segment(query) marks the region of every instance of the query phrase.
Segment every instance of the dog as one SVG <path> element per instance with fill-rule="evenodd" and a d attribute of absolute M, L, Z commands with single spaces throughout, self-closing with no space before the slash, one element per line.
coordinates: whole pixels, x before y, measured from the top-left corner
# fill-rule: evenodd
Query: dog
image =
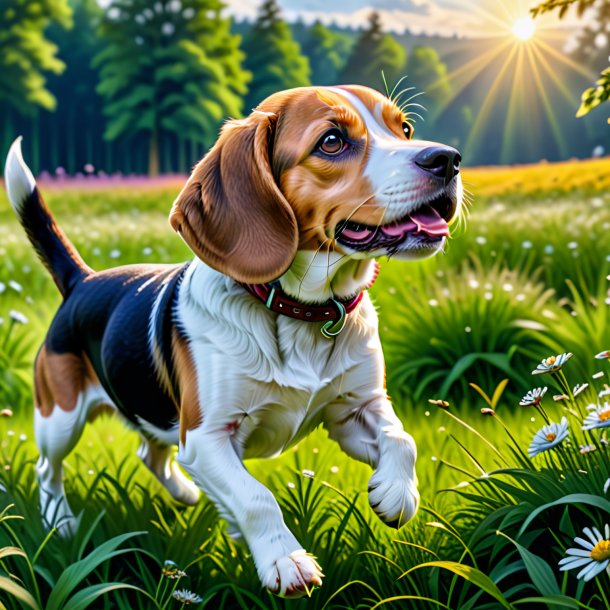
<path fill-rule="evenodd" d="M 139 456 L 175 499 L 192 506 L 203 491 L 228 523 L 228 532 L 248 543 L 262 584 L 278 595 L 297 598 L 323 582 L 321 568 L 286 526 L 274 495 L 245 470 L 243 458 L 275 456 L 296 443 L 321 424 L 348 455 L 373 467 L 368 489 L 369 505 L 386 524 L 399 528 L 416 514 L 419 501 L 415 468 L 416 445 L 393 411 L 385 386 L 385 371 L 376 312 L 366 291 L 377 278 L 377 258 L 385 256 L 407 260 L 427 258 L 441 251 L 463 203 L 459 153 L 451 147 L 413 139 L 413 128 L 399 107 L 381 93 L 362 86 L 303 87 L 276 93 L 265 100 L 245 119 L 227 121 L 213 147 L 196 167 L 172 206 L 170 223 L 196 256 L 192 262 L 180 265 L 129 265 L 96 272 L 86 264 L 51 215 L 21 154 L 20 138 L 12 145 L 6 161 L 5 180 L 11 205 L 63 298 L 35 361 L 35 438 L 41 455 L 36 465 L 43 521 L 69 536 L 77 523 L 66 500 L 62 479 L 62 461 L 75 446 L 86 422 L 98 409 L 111 408 L 121 413 L 143 436 Z M 192 479 L 186 477 L 171 457 L 178 444 L 177 462 Z"/>

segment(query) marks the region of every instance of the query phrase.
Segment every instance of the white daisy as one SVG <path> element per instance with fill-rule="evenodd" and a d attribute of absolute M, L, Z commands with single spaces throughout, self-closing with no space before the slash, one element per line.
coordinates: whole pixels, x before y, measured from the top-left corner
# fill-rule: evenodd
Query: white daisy
<path fill-rule="evenodd" d="M 532 374 L 538 374 L 553 373 L 559 371 L 567 361 L 571 358 L 573 354 L 568 352 L 555 356 L 551 356 L 547 358 L 542 360 L 541 362 L 533 372 L 532 370 Z"/>
<path fill-rule="evenodd" d="M 523 397 L 519 403 L 520 406 L 538 406 L 547 391 L 547 387 L 542 388 L 538 387 L 540 388 L 535 388 L 527 392 L 527 394 Z"/>
<path fill-rule="evenodd" d="M 583 532 L 586 536 L 586 539 L 577 537 L 573 541 L 585 548 L 571 548 L 566 551 L 567 556 L 560 560 L 559 565 L 561 571 L 578 568 L 582 568 L 577 575 L 577 579 L 583 579 L 586 583 L 602 572 L 610 566 L 610 527 L 607 523 L 604 528 L 605 538 L 595 527 L 589 528 L 584 528 Z"/>
<path fill-rule="evenodd" d="M 610 395 L 610 387 L 608 384 L 604 384 L 604 388 L 603 390 L 599 392 L 598 397 L 600 398 Z"/>
<path fill-rule="evenodd" d="M 535 434 L 528 450 L 528 455 L 531 458 L 560 444 L 569 435 L 567 418 L 564 415 L 560 423 L 552 423 L 544 426 Z"/>
<path fill-rule="evenodd" d="M 178 601 L 188 605 L 192 603 L 199 603 L 204 600 L 201 597 L 194 593 L 185 589 L 180 590 L 176 590 L 171 596 Z"/>
<path fill-rule="evenodd" d="M 595 358 L 598 359 L 610 359 L 610 350 L 605 350 L 595 355 Z"/>
<path fill-rule="evenodd" d="M 592 444 L 589 444 L 585 445 L 581 445 L 579 446 L 579 450 L 580 454 L 585 455 L 593 452 L 596 450 L 596 446 Z"/>
<path fill-rule="evenodd" d="M 610 403 L 606 402 L 602 405 L 589 404 L 586 409 L 590 411 L 583 423 L 582 430 L 586 431 L 596 429 L 610 427 Z"/>
<path fill-rule="evenodd" d="M 28 319 L 24 314 L 20 312 L 15 310 L 11 310 L 9 313 L 9 317 L 15 322 L 21 324 L 27 324 L 29 320 Z"/>

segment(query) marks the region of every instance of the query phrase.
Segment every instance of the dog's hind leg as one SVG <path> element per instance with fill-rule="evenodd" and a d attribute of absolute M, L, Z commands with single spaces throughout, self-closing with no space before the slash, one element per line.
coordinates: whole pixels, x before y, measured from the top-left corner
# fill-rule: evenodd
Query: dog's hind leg
<path fill-rule="evenodd" d="M 76 521 L 65 496 L 63 481 L 63 460 L 75 446 L 81 435 L 91 409 L 101 404 L 110 402 L 106 394 L 98 384 L 90 365 L 84 357 L 74 354 L 52 354 L 43 346 L 37 357 L 35 368 L 35 394 L 36 406 L 34 420 L 35 436 L 40 455 L 36 468 L 39 484 L 41 514 L 44 525 L 48 528 L 56 527 L 62 535 L 72 535 L 76 527 Z"/>
<path fill-rule="evenodd" d="M 173 447 L 159 443 L 143 437 L 142 443 L 138 450 L 137 455 L 167 490 L 174 499 L 186 505 L 195 505 L 199 499 L 200 493 L 195 484 L 182 473 L 173 456 Z"/>

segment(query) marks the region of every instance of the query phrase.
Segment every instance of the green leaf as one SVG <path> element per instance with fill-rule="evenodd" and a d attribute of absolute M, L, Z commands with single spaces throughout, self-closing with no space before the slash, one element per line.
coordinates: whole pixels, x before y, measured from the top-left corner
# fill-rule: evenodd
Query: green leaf
<path fill-rule="evenodd" d="M 502 536 L 514 544 L 518 551 L 522 559 L 529 576 L 533 584 L 539 593 L 546 596 L 561 596 L 561 591 L 556 580 L 552 569 L 542 558 L 530 551 L 502 532 L 498 531 L 497 534 Z"/>
<path fill-rule="evenodd" d="M 566 596 L 560 595 L 556 596 L 532 597 L 523 598 L 517 601 L 513 602 L 514 605 L 527 604 L 533 603 L 544 604 L 546 608 L 553 607 L 563 607 L 577 609 L 584 606 L 573 599 Z"/>
<path fill-rule="evenodd" d="M 540 514 L 546 510 L 553 507 L 565 504 L 575 505 L 579 503 L 583 504 L 587 504 L 610 514 L 610 501 L 607 500 L 601 497 L 590 494 L 570 494 L 550 503 L 544 505 L 534 510 L 527 518 L 523 524 L 517 535 L 517 539 L 522 535 L 533 520 Z"/>
<path fill-rule="evenodd" d="M 75 594 L 63 607 L 62 610 L 84 610 L 87 608 L 100 597 L 112 591 L 120 589 L 127 589 L 139 592 L 147 597 L 149 601 L 153 604 L 155 608 L 160 608 L 159 604 L 147 592 L 140 588 L 132 585 L 116 582 L 111 583 L 105 583 L 89 586 Z"/>
<path fill-rule="evenodd" d="M 5 577 L 0 576 L 0 589 L 7 592 L 15 598 L 34 610 L 41 610 L 41 609 L 34 597 L 25 589 L 10 579 Z"/>
<path fill-rule="evenodd" d="M 403 573 L 400 577 L 401 578 L 414 571 L 426 567 L 437 567 L 448 570 L 459 576 L 487 593 L 499 602 L 504 609 L 513 610 L 511 605 L 500 590 L 490 578 L 478 569 L 455 562 L 447 561 L 435 561 L 417 565 Z"/>
<path fill-rule="evenodd" d="M 67 567 L 58 579 L 56 584 L 48 600 L 46 610 L 60 610 L 70 595 L 86 577 L 102 563 L 112 558 L 117 555 L 133 551 L 133 549 L 128 549 L 121 551 L 115 551 L 122 543 L 129 539 L 148 532 L 130 532 L 125 534 L 117 536 L 103 543 L 84 558 Z"/>

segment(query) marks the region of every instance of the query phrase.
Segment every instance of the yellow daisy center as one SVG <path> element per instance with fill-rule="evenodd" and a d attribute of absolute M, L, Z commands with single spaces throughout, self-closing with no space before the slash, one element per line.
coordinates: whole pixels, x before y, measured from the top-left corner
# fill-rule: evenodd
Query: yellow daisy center
<path fill-rule="evenodd" d="M 593 559 L 599 562 L 605 561 L 606 559 L 610 559 L 610 540 L 600 540 L 596 545 L 591 551 L 590 556 Z"/>
<path fill-rule="evenodd" d="M 610 409 L 606 409 L 598 414 L 600 420 L 602 421 L 606 421 L 610 420 Z"/>
<path fill-rule="evenodd" d="M 548 357 L 545 361 L 545 364 L 548 366 L 554 365 L 556 361 L 556 357 L 554 356 L 550 356 L 552 357 Z"/>
<path fill-rule="evenodd" d="M 551 432 L 549 432 L 546 436 L 546 440 L 549 442 L 551 442 L 555 440 L 557 436 L 555 433 Z"/>

